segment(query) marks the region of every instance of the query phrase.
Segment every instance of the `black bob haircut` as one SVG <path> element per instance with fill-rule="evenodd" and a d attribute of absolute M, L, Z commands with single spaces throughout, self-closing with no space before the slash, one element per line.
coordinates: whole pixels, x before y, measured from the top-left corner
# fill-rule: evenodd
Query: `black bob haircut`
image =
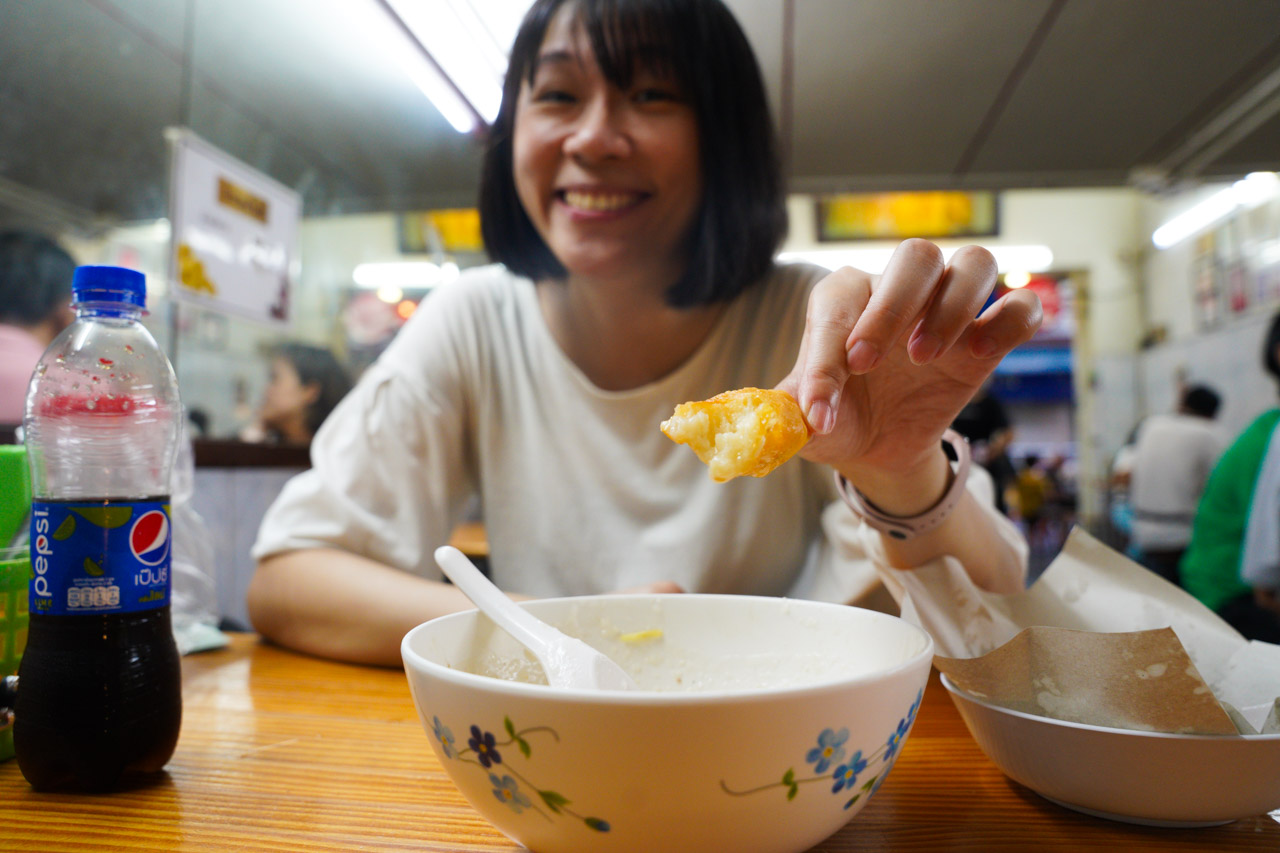
<path fill-rule="evenodd" d="M 63 248 L 49 238 L 34 232 L 11 230 L 0 232 L 0 322 L 26 327 L 38 325 L 60 306 L 70 301 L 75 262 Z"/>
<path fill-rule="evenodd" d="M 1264 346 L 1262 358 L 1264 368 L 1280 385 L 1280 335 L 1280 311 L 1273 316 L 1264 340 Z"/>
<path fill-rule="evenodd" d="M 522 83 L 532 81 L 538 54 L 552 17 L 568 3 L 607 80 L 625 89 L 637 65 L 657 63 L 676 78 L 694 106 L 699 136 L 703 197 L 688 238 L 685 273 L 665 292 L 668 305 L 686 307 L 732 299 L 767 273 L 787 228 L 784 193 L 775 137 L 759 66 L 741 27 L 720 0 L 537 0 L 525 16 L 512 48 L 499 114 L 490 130 L 484 152 L 479 201 L 483 237 L 489 256 L 515 273 L 534 279 L 565 279 L 567 272 L 535 229 L 518 198 L 514 180 L 512 143 L 516 106 Z"/>

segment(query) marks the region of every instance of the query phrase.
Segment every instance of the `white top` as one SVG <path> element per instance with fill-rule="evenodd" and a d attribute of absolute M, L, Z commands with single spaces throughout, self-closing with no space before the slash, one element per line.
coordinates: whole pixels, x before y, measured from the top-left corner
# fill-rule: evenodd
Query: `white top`
<path fill-rule="evenodd" d="M 1197 416 L 1176 413 L 1152 415 L 1143 422 L 1136 438 L 1131 470 L 1130 499 L 1134 514 L 1133 539 L 1140 547 L 1148 549 L 1184 549 L 1190 541 L 1192 524 L 1201 494 L 1215 463 L 1226 446 L 1227 440 L 1213 420 Z"/>
<path fill-rule="evenodd" d="M 879 585 L 869 553 L 878 538 L 836 496 L 830 468 L 794 458 L 767 476 L 715 483 L 691 449 L 669 441 L 658 428 L 678 404 L 743 386 L 773 387 L 790 371 L 799 348 L 809 291 L 825 270 L 788 264 L 732 302 L 702 346 L 680 367 L 659 381 L 628 391 L 604 391 L 593 385 L 559 348 L 546 326 L 531 282 L 496 266 L 474 270 L 430 294 L 390 346 L 322 426 L 311 447 L 313 468 L 290 481 L 264 518 L 253 557 L 324 545 L 345 549 L 430 579 L 442 577 L 431 556 L 478 496 L 488 539 L 493 580 L 506 590 L 540 597 L 600 593 L 670 579 L 691 591 L 794 596 L 853 602 Z M 1015 529 L 992 509 L 1005 525 L 1001 537 L 1025 550 Z M 969 479 L 989 507 L 991 486 L 979 477 Z"/>

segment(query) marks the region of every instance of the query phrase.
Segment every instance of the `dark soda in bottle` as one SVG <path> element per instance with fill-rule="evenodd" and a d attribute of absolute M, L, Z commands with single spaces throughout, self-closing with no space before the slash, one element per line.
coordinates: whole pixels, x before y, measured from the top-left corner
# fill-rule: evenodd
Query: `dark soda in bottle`
<path fill-rule="evenodd" d="M 171 627 L 169 482 L 182 412 L 173 369 L 140 319 L 145 307 L 145 279 L 136 271 L 113 267 L 79 267 L 72 285 L 77 319 L 53 341 L 36 368 L 26 400 L 24 431 L 32 477 L 30 620 L 26 649 L 20 665 L 13 734 L 16 758 L 23 776 L 38 790 L 109 790 L 163 768 L 175 750 L 181 723 L 180 661 Z"/>

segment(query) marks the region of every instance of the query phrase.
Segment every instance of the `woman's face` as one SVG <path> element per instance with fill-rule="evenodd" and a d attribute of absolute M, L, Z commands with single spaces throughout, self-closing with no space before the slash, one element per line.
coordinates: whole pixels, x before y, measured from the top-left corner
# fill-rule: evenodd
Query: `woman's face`
<path fill-rule="evenodd" d="M 513 140 L 515 185 L 521 202 L 538 233 L 571 275 L 599 278 L 649 276 L 663 280 L 664 289 L 683 272 L 686 261 L 686 240 L 703 195 L 696 114 L 677 83 L 642 67 L 636 68 L 629 89 L 621 91 L 603 76 L 584 32 L 573 24 L 571 3 L 554 16 L 541 47 L 532 84 L 523 83 L 516 109 Z"/>
<path fill-rule="evenodd" d="M 269 381 L 264 393 L 260 411 L 260 418 L 265 426 L 278 428 L 293 418 L 305 413 L 307 409 L 317 398 L 318 388 L 313 384 L 304 386 L 296 369 L 288 359 L 278 356 L 272 360 L 269 370 Z"/>

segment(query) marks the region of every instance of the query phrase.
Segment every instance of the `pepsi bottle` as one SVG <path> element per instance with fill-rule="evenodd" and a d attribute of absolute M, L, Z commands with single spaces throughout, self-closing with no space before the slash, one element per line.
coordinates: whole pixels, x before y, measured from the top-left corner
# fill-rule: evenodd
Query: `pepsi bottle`
<path fill-rule="evenodd" d="M 173 368 L 140 320 L 145 307 L 145 279 L 138 271 L 89 265 L 76 270 L 72 284 L 76 320 L 53 341 L 35 369 L 26 400 L 24 431 L 32 479 L 30 618 L 26 650 L 20 664 L 13 734 L 17 762 L 25 778 L 37 790 L 110 790 L 161 770 L 175 750 L 181 722 L 180 662 L 171 627 L 169 484 L 182 413 Z"/>

